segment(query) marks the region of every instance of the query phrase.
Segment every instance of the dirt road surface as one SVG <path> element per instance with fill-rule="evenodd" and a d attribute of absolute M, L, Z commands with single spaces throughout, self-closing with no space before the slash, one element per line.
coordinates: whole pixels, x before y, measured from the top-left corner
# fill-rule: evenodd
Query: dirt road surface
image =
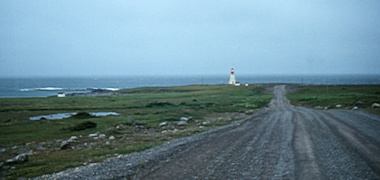
<path fill-rule="evenodd" d="M 248 118 L 225 127 L 181 140 L 171 144 L 138 154 L 103 163 L 94 169 L 86 168 L 78 169 L 74 172 L 61 173 L 63 179 L 81 178 L 112 179 L 380 179 L 380 117 L 359 111 L 345 110 L 328 110 L 324 111 L 292 106 L 285 96 L 285 86 L 275 86 L 274 91 L 275 96 L 268 107 Z M 139 166 L 135 166 L 132 172 L 124 162 L 136 157 L 140 158 L 152 155 L 143 161 L 138 161 Z"/>

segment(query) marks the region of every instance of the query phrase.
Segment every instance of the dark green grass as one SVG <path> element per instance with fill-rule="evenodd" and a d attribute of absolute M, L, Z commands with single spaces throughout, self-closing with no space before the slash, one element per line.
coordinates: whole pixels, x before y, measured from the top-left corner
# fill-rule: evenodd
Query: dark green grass
<path fill-rule="evenodd" d="M 286 95 L 292 104 L 310 107 L 322 106 L 323 107 L 336 108 L 336 105 L 342 105 L 342 108 L 351 109 L 355 103 L 355 102 L 360 101 L 364 104 L 355 104 L 360 108 L 362 108 L 376 113 L 377 111 L 371 108 L 372 103 L 380 103 L 380 85 L 343 85 L 331 86 L 321 85 L 319 86 L 297 86 L 298 88 L 295 92 L 291 92 Z"/>

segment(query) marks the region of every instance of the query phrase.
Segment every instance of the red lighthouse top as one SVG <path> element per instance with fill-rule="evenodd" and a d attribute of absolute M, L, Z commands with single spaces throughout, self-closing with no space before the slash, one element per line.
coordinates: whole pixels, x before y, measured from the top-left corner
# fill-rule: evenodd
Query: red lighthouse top
<path fill-rule="evenodd" d="M 234 68 L 231 68 L 231 75 L 235 74 L 234 73 Z"/>

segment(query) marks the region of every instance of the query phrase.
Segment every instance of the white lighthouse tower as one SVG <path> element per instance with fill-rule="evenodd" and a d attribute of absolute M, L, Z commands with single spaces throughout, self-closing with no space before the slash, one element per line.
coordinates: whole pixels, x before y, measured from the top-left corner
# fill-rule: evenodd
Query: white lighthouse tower
<path fill-rule="evenodd" d="M 229 84 L 233 85 L 237 82 L 236 81 L 234 73 L 234 69 L 232 66 L 231 71 L 230 77 Z"/>

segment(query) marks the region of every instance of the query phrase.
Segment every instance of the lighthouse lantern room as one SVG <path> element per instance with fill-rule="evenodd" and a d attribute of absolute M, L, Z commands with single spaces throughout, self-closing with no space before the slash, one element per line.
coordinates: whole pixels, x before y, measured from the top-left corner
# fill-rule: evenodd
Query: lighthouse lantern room
<path fill-rule="evenodd" d="M 229 84 L 233 85 L 237 82 L 236 81 L 234 73 L 234 68 L 231 68 L 231 72 L 230 77 Z"/>

